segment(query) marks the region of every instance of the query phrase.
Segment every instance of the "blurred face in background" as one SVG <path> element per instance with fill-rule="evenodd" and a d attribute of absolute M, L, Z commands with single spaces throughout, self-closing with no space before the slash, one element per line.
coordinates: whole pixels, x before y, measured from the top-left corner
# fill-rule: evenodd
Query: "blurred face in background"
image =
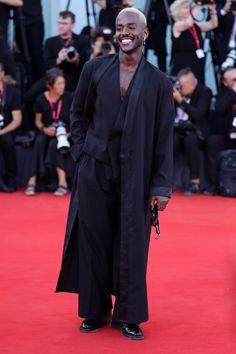
<path fill-rule="evenodd" d="M 232 68 L 232 69 L 226 71 L 223 77 L 223 82 L 226 87 L 232 88 L 236 83 L 236 69 Z"/>
<path fill-rule="evenodd" d="M 196 78 L 191 74 L 186 74 L 188 75 L 184 75 L 180 77 L 179 76 L 178 82 L 179 80 L 179 89 L 181 94 L 185 97 L 190 98 L 196 87 L 197 83 Z"/>
<path fill-rule="evenodd" d="M 60 16 L 59 15 L 58 26 L 58 31 L 60 36 L 65 38 L 69 36 L 71 33 L 74 27 L 74 23 L 73 23 L 71 18 L 69 17 L 64 18 Z"/>
<path fill-rule="evenodd" d="M 190 14 L 190 10 L 189 5 L 190 4 L 187 3 L 183 4 L 179 10 L 179 19 L 182 20 L 186 19 Z"/>
<path fill-rule="evenodd" d="M 64 77 L 60 76 L 56 78 L 54 84 L 50 86 L 48 86 L 50 92 L 54 93 L 53 94 L 61 96 L 64 93 L 65 89 L 65 81 Z"/>

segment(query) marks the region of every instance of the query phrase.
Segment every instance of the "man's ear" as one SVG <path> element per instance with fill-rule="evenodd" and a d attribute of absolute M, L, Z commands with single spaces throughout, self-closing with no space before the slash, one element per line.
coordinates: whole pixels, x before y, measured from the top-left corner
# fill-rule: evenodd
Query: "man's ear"
<path fill-rule="evenodd" d="M 148 38 L 149 34 L 149 32 L 148 28 L 145 28 L 144 31 L 144 41 Z"/>

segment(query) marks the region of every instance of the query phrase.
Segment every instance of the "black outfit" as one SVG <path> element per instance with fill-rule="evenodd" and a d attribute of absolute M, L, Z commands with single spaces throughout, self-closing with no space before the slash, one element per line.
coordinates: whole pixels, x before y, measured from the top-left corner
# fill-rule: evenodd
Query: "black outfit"
<path fill-rule="evenodd" d="M 168 23 L 168 19 L 165 6 L 164 1 L 154 0 L 151 3 L 151 4 L 147 20 L 148 20 L 149 35 L 146 41 L 146 49 L 153 49 L 155 54 L 158 59 L 158 66 L 160 70 L 166 72 L 166 58 L 167 54 L 166 43 L 166 31 Z M 166 2 L 170 5 L 174 1 L 170 1 Z"/>
<path fill-rule="evenodd" d="M 208 116 L 211 102 L 212 94 L 211 90 L 203 85 L 198 83 L 192 95 L 190 102 L 183 101 L 180 107 L 187 113 L 189 117 L 188 119 L 193 125 L 191 129 L 188 129 L 188 126 L 182 129 L 177 126 L 174 132 L 174 152 L 177 153 L 180 147 L 184 147 L 184 152 L 187 158 L 188 165 L 190 170 L 190 179 L 196 179 L 200 177 L 200 155 L 201 141 L 198 137 L 206 137 L 208 133 Z"/>
<path fill-rule="evenodd" d="M 26 41 L 28 46 L 29 54 L 31 58 L 32 69 L 33 77 L 34 81 L 38 80 L 44 75 L 45 69 L 43 54 L 44 25 L 42 11 L 41 0 L 24 0 L 22 8 L 15 10 L 16 32 L 16 40 L 17 44 L 22 52 L 24 52 L 23 42 L 19 16 L 21 12 L 23 16 L 22 22 L 23 20 L 22 26 L 24 26 L 26 38 Z"/>
<path fill-rule="evenodd" d="M 149 202 L 152 195 L 171 196 L 172 160 L 173 118 L 174 114 L 171 82 L 162 73 L 143 58 L 124 97 L 120 97 L 119 64 L 118 55 L 109 55 L 92 60 L 85 64 L 72 106 L 71 124 L 72 138 L 75 145 L 71 148 L 72 155 L 77 164 L 77 174 L 73 188 L 66 233 L 62 266 L 56 290 L 79 293 L 79 316 L 89 318 L 100 318 L 112 308 L 111 294 L 115 294 L 116 300 L 113 316 L 115 320 L 125 320 L 130 323 L 139 323 L 148 320 L 146 281 L 146 269 L 150 230 Z"/>
<path fill-rule="evenodd" d="M 204 78 L 205 74 L 204 72 L 205 62 L 205 58 L 198 59 L 196 53 L 197 46 L 193 36 L 189 30 L 184 30 L 177 39 L 172 35 L 172 50 L 171 65 L 170 69 L 171 71 L 171 75 L 175 76 L 180 70 L 185 68 L 189 66 L 195 75 L 199 82 L 204 83 Z M 200 44 L 200 48 L 203 48 L 203 41 L 200 29 L 196 24 L 194 24 L 198 37 Z"/>
<path fill-rule="evenodd" d="M 223 15 L 220 14 L 221 7 L 219 7 L 218 12 L 218 19 L 219 23 L 218 27 L 214 30 L 213 50 L 213 54 L 215 58 L 217 64 L 220 65 L 224 62 L 226 58 L 228 53 L 229 41 L 232 33 L 235 17 L 232 12 L 228 12 L 227 14 Z"/>
<path fill-rule="evenodd" d="M 8 28 L 8 24 L 10 13 L 11 7 L 9 5 L 3 4 L 0 3 L 0 24 L 1 32 L 3 33 L 3 37 L 6 44 L 7 42 Z"/>
<path fill-rule="evenodd" d="M 0 177 L 0 179 L 4 179 L 4 180 L 7 185 L 16 186 L 17 169 L 16 158 L 16 151 L 14 141 L 14 133 L 10 132 L 0 136 L 0 152 L 3 157 L 5 168 L 5 175 Z M 10 85 L 4 85 L 3 96 L 0 100 L 0 113 L 4 118 L 4 125 L 1 127 L 7 126 L 12 120 L 12 112 L 14 111 L 21 110 L 21 106 L 20 95 L 19 91 L 14 87 Z"/>
<path fill-rule="evenodd" d="M 71 158 L 69 154 L 65 155 L 61 154 L 57 149 L 57 142 L 56 137 L 50 137 L 42 133 L 40 133 L 37 137 L 33 147 L 33 153 L 31 157 L 32 161 L 29 165 L 29 178 L 33 176 L 45 177 L 46 173 L 47 174 L 49 166 L 58 167 L 65 171 L 67 174 L 71 174 L 73 167 L 73 163 Z M 52 109 L 44 93 L 39 95 L 35 103 L 34 108 L 34 113 L 42 113 L 42 121 L 45 126 L 48 127 L 54 123 L 52 116 Z M 56 112 L 60 100 L 62 100 L 62 107 L 61 112 L 59 117 L 59 121 L 64 123 L 68 131 L 69 123 L 69 113 L 72 100 L 71 94 L 65 92 L 55 104 L 54 102 L 54 108 Z"/>
<path fill-rule="evenodd" d="M 115 32 L 115 24 L 116 18 L 118 14 L 123 8 L 122 1 L 119 3 L 112 0 L 106 0 L 106 7 L 105 9 L 101 9 L 99 13 L 99 18 L 98 23 L 99 21 L 99 26 L 111 28 L 114 34 Z"/>
<path fill-rule="evenodd" d="M 63 70 L 66 81 L 66 91 L 75 91 L 81 71 L 84 64 L 89 58 L 90 48 L 90 43 L 86 36 L 77 35 L 73 33 L 71 42 L 67 44 L 67 47 L 72 46 L 76 49 L 79 54 L 80 58 L 79 65 L 72 64 L 66 61 L 64 61 L 58 66 Z M 56 60 L 58 56 L 59 51 L 66 45 L 67 40 L 63 40 L 60 36 L 56 36 L 47 39 L 45 43 L 44 52 L 45 57 L 45 61 L 47 69 L 57 66 L 56 64 Z"/>
<path fill-rule="evenodd" d="M 0 62 L 4 64 L 4 70 L 6 75 L 10 75 L 12 78 L 16 79 L 16 68 L 14 58 L 12 54 L 9 49 L 5 47 L 0 44 Z"/>
<path fill-rule="evenodd" d="M 221 134 L 213 135 L 209 136 L 207 143 L 207 168 L 210 187 L 213 191 L 217 192 L 218 182 L 219 177 L 218 174 L 219 152 L 222 150 L 231 149 L 236 149 L 236 139 L 230 139 L 229 135 L 232 125 L 233 118 L 236 117 L 236 93 L 231 89 L 227 87 L 223 87 L 220 92 L 216 100 L 216 112 L 220 115 L 222 124 L 221 127 Z"/>

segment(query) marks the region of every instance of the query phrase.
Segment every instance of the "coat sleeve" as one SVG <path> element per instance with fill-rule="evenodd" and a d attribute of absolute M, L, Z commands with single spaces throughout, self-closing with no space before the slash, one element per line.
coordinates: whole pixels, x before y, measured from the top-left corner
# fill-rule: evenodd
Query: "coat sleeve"
<path fill-rule="evenodd" d="M 190 120 L 194 123 L 196 123 L 201 120 L 205 118 L 209 110 L 210 105 L 212 96 L 212 94 L 211 90 L 205 90 L 201 92 L 200 91 L 197 100 L 197 105 L 195 106 L 190 103 L 188 103 L 185 101 L 182 102 L 180 106 L 182 107 L 185 112 L 189 115 Z"/>
<path fill-rule="evenodd" d="M 90 85 L 91 70 L 87 62 L 83 68 L 79 81 L 74 97 L 72 104 L 71 110 L 70 121 L 70 128 L 72 137 L 73 145 L 70 150 L 73 159 L 76 163 L 81 155 L 84 142 L 86 135 L 86 129 L 87 131 L 86 123 L 84 118 L 84 114 L 86 103 L 86 101 Z"/>
<path fill-rule="evenodd" d="M 58 53 L 55 53 L 53 40 L 50 38 L 49 38 L 45 41 L 44 48 L 44 57 L 46 68 L 49 69 L 55 66 L 57 66 L 56 63 L 56 61 Z"/>
<path fill-rule="evenodd" d="M 173 160 L 173 137 L 174 115 L 175 117 L 174 111 L 173 88 L 168 79 L 162 81 L 162 90 L 159 96 L 159 107 L 156 119 L 157 119 L 157 127 L 154 146 L 153 165 L 152 171 L 151 192 L 151 196 L 163 196 L 170 197 L 172 190 Z"/>
<path fill-rule="evenodd" d="M 222 116 L 228 113 L 228 111 L 232 109 L 232 105 L 236 103 L 236 94 L 232 89 L 228 88 L 225 89 L 221 91 L 216 99 L 216 111 L 222 115 Z"/>

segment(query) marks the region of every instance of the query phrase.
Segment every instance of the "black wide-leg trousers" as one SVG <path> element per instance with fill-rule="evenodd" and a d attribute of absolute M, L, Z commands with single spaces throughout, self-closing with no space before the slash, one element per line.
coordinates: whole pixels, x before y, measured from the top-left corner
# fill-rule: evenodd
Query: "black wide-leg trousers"
<path fill-rule="evenodd" d="M 79 261 L 79 316 L 86 318 L 98 318 L 104 315 L 111 310 L 112 306 L 111 294 L 118 295 L 119 289 L 119 272 L 120 226 L 120 203 L 119 178 L 112 178 L 111 169 L 110 167 L 84 153 L 79 162 L 78 184 L 79 202 L 79 229 L 78 233 Z M 116 310 L 118 299 L 116 295 L 116 303 L 113 315 L 116 318 Z"/>

